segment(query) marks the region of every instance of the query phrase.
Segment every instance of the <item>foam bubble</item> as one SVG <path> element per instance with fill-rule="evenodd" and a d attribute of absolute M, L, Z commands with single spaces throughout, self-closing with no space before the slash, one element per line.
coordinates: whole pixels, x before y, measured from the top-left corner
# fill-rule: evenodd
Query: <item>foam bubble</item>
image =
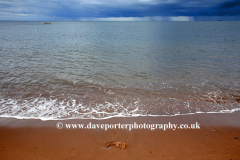
<path fill-rule="evenodd" d="M 112 117 L 122 117 L 145 116 L 168 116 L 189 114 L 204 113 L 230 113 L 239 110 L 239 104 L 235 103 L 222 103 L 220 104 L 215 101 L 211 102 L 200 103 L 187 100 L 188 101 L 182 102 L 175 98 L 169 98 L 169 100 L 159 98 L 157 102 L 147 103 L 139 99 L 135 99 L 135 100 L 127 103 L 127 100 L 111 102 L 106 101 L 103 103 L 98 104 L 98 103 L 93 104 L 89 103 L 88 105 L 84 104 L 82 101 L 78 101 L 74 99 L 66 99 L 62 100 L 42 97 L 38 97 L 29 100 L 13 99 L 0 99 L 0 117 L 15 117 L 21 119 L 32 119 L 53 120 L 78 118 L 83 119 L 104 119 Z M 164 103 L 157 103 L 161 101 L 164 101 Z M 211 107 L 210 107 L 206 104 L 211 104 Z M 194 106 L 198 106 L 195 109 Z"/>

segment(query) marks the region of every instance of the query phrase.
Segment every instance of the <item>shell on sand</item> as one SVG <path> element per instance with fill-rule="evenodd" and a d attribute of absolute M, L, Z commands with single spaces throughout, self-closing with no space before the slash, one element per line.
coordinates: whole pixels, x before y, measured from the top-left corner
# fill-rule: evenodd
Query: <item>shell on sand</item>
<path fill-rule="evenodd" d="M 125 149 L 127 145 L 127 143 L 125 142 L 120 141 L 118 142 L 108 142 L 106 145 L 107 148 L 114 146 L 119 147 L 117 148 Z"/>

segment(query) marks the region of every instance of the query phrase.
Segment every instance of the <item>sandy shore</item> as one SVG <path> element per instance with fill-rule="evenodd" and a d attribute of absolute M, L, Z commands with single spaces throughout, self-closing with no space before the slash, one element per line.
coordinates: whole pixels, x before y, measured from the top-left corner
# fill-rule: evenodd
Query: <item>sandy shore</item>
<path fill-rule="evenodd" d="M 0 159 L 59 159 L 115 159 L 147 160 L 152 159 L 230 159 L 240 159 L 240 112 L 238 111 L 233 113 L 205 114 L 165 117 L 144 117 L 122 118 L 114 118 L 103 120 L 76 120 L 54 121 L 28 120 L 22 120 L 11 118 L 0 118 Z M 183 129 L 177 128 L 176 130 L 168 129 L 165 131 L 162 129 L 157 129 L 153 131 L 149 129 L 134 129 L 130 131 L 126 129 L 109 129 L 106 131 L 102 129 L 67 129 L 63 127 L 62 129 L 57 129 L 56 124 L 61 121 L 64 124 L 81 123 L 86 125 L 90 122 L 93 124 L 130 124 L 135 122 L 138 124 L 170 124 L 189 124 L 200 124 L 200 129 Z M 123 141 L 127 143 L 127 148 L 123 150 L 115 147 L 110 148 L 106 148 L 105 144 L 112 141 Z"/>

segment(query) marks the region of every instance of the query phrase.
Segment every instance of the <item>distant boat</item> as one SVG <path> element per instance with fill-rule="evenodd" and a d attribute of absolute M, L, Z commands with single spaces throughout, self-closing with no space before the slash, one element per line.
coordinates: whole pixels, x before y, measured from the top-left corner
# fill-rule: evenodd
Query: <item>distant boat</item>
<path fill-rule="evenodd" d="M 50 24 L 52 23 L 46 22 L 43 24 Z"/>

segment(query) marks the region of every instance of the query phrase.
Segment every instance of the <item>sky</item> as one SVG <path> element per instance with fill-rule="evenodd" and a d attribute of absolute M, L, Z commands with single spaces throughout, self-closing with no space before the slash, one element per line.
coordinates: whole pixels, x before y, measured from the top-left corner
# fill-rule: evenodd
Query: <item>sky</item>
<path fill-rule="evenodd" d="M 240 20 L 240 0 L 0 0 L 0 20 L 8 20 L 31 21 L 185 21 L 216 20 Z"/>

